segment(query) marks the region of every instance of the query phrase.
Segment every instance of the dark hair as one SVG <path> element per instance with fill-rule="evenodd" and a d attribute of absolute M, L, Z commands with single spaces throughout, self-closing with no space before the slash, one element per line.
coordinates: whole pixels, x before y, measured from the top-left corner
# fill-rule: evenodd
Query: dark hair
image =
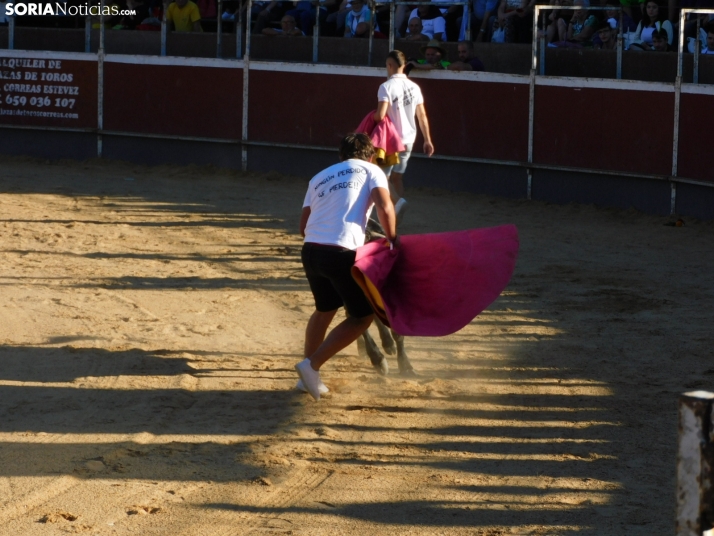
<path fill-rule="evenodd" d="M 654 22 L 663 22 L 668 19 L 667 14 L 667 8 L 663 6 L 656 0 L 645 0 L 644 4 L 646 9 L 646 4 L 653 3 L 658 6 L 658 13 L 657 18 Z M 649 27 L 651 23 L 645 9 L 641 23 L 643 29 Z"/>
<path fill-rule="evenodd" d="M 367 161 L 370 161 L 375 152 L 375 150 L 370 138 L 366 135 L 362 133 L 352 133 L 345 136 L 341 141 L 339 151 L 341 161 L 355 158 Z"/>
<path fill-rule="evenodd" d="M 463 44 L 467 46 L 468 50 L 473 51 L 474 49 L 473 42 L 469 40 L 461 40 L 463 41 L 458 41 L 457 45 L 459 45 Z"/>
<path fill-rule="evenodd" d="M 704 28 L 707 33 L 711 33 L 714 34 L 714 22 L 711 22 L 704 26 Z"/>
<path fill-rule="evenodd" d="M 658 28 L 660 29 L 655 29 L 652 34 L 652 39 L 662 39 L 666 41 L 668 41 L 668 34 L 666 30 L 662 27 Z"/>
<path fill-rule="evenodd" d="M 397 64 L 400 68 L 405 66 L 407 62 L 405 55 L 401 51 L 397 50 L 391 50 L 387 55 L 387 59 L 393 59 Z"/>

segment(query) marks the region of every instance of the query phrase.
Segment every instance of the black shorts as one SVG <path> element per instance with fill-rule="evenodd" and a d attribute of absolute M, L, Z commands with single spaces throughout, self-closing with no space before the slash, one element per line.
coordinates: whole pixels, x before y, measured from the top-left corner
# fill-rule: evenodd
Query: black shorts
<path fill-rule="evenodd" d="M 362 290 L 352 277 L 351 270 L 355 262 L 356 252 L 349 249 L 312 243 L 304 243 L 301 255 L 304 268 L 315 302 L 316 309 L 321 312 L 329 312 L 344 306 L 351 317 L 360 318 L 373 314 L 373 310 Z"/>

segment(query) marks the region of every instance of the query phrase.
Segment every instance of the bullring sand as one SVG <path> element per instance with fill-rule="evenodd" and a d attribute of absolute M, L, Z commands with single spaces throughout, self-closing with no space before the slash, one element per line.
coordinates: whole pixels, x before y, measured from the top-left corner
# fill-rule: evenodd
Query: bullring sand
<path fill-rule="evenodd" d="M 142 167 L 116 162 L 58 162 L 5 158 L 0 161 L 0 285 L 0 534 L 36 536 L 72 533 L 109 535 L 378 534 L 529 534 L 652 535 L 673 531 L 677 393 L 713 386 L 711 351 L 714 225 L 687 220 L 685 228 L 663 226 L 667 218 L 585 206 L 566 206 L 412 189 L 403 233 L 421 233 L 516 223 L 521 235 L 521 253 L 512 283 L 493 305 L 460 333 L 439 339 L 407 339 L 407 348 L 419 377 L 403 378 L 377 375 L 353 344 L 327 365 L 322 376 L 331 390 L 319 403 L 293 389 L 311 297 L 300 267 L 297 225 L 306 179 L 192 167 Z"/>

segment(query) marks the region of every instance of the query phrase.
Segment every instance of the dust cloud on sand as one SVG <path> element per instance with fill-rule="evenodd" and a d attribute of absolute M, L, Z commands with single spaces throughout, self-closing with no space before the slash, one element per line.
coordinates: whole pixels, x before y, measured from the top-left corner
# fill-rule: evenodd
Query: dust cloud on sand
<path fill-rule="evenodd" d="M 294 389 L 304 327 L 313 305 L 300 265 L 297 225 L 306 179 L 186 167 L 139 167 L 116 162 L 56 163 L 6 158 L 0 160 L 0 286 L 0 534 L 29 536 L 73 533 L 131 535 L 348 534 L 488 535 L 521 534 L 649 535 L 671 533 L 674 521 L 674 482 L 677 396 L 682 390 L 712 387 L 714 225 L 690 221 L 682 228 L 664 226 L 665 218 L 585 206 L 565 206 L 411 189 L 403 233 L 419 233 L 516 223 L 523 243 L 514 278 L 502 297 L 462 332 L 440 339 L 406 339 L 418 378 L 379 377 L 353 345 L 325 366 L 323 378 L 332 391 L 318 403 Z"/>

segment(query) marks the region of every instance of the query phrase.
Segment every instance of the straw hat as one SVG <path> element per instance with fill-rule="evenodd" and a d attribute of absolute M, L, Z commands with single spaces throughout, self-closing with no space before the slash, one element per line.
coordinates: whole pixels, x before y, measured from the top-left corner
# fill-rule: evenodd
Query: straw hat
<path fill-rule="evenodd" d="M 431 48 L 439 50 L 443 57 L 445 58 L 447 54 L 446 50 L 440 46 L 440 42 L 434 39 L 431 39 L 427 44 L 427 45 L 421 47 L 421 52 L 423 53 L 427 50 L 425 49 Z"/>

